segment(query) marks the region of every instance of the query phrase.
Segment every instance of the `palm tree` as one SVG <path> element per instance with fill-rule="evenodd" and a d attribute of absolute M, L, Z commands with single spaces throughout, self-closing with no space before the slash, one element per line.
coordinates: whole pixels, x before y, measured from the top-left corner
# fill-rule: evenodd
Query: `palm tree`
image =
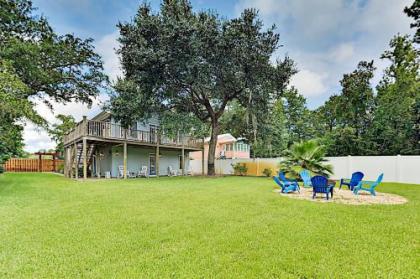
<path fill-rule="evenodd" d="M 285 158 L 280 165 L 280 170 L 290 174 L 298 178 L 299 172 L 303 169 L 307 169 L 312 173 L 317 175 L 321 175 L 328 176 L 333 173 L 332 169 L 332 165 L 324 163 L 327 161 L 325 158 L 326 151 L 324 146 L 319 144 L 317 140 L 308 140 L 310 141 L 305 141 L 294 143 L 291 147 L 287 152 Z"/>

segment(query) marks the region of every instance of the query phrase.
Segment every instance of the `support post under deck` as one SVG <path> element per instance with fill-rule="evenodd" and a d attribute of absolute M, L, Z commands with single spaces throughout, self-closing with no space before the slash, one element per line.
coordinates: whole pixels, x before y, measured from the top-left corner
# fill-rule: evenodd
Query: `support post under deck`
<path fill-rule="evenodd" d="M 72 164 L 73 162 L 72 157 L 74 154 L 73 150 L 73 146 L 71 145 L 68 146 L 69 150 L 68 167 L 68 174 L 69 176 L 67 177 L 72 178 L 73 176 L 73 169 Z"/>
<path fill-rule="evenodd" d="M 203 137 L 202 144 L 202 149 L 201 154 L 202 152 L 202 176 L 206 175 L 205 174 L 205 159 L 204 144 L 204 139 Z"/>
<path fill-rule="evenodd" d="M 68 148 L 66 147 L 64 147 L 64 154 L 63 152 L 64 158 L 64 167 L 63 171 L 64 173 L 64 177 L 67 177 L 67 173 L 68 159 Z"/>
<path fill-rule="evenodd" d="M 185 154 L 184 145 L 182 145 L 182 150 L 181 154 L 182 152 L 181 158 L 182 174 L 183 177 L 185 174 Z"/>
<path fill-rule="evenodd" d="M 74 142 L 74 154 L 75 170 L 75 179 L 78 179 L 78 153 L 77 144 L 78 143 Z"/>
<path fill-rule="evenodd" d="M 83 144 L 82 148 L 83 156 L 83 178 L 86 179 L 87 179 L 87 141 L 85 137 L 83 137 L 82 144 Z"/>
<path fill-rule="evenodd" d="M 123 175 L 124 179 L 127 179 L 127 142 L 125 141 L 123 145 Z"/>
<path fill-rule="evenodd" d="M 160 147 L 159 145 L 160 141 L 160 136 L 159 134 L 157 138 L 156 153 L 156 158 L 155 162 L 156 168 L 156 176 L 159 177 L 159 161 L 160 157 L 159 159 Z"/>

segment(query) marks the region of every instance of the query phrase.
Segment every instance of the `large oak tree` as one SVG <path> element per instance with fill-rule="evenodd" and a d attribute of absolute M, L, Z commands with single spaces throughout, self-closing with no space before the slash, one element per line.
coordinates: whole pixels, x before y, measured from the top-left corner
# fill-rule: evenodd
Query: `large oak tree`
<path fill-rule="evenodd" d="M 160 13 L 153 13 L 147 4 L 141 5 L 132 22 L 119 24 L 121 46 L 119 52 L 125 77 L 117 82 L 115 88 L 117 93 L 111 99 L 110 105 L 114 115 L 124 126 L 128 126 L 134 119 L 145 116 L 152 112 L 172 111 L 176 113 L 192 114 L 203 122 L 208 123 L 211 129 L 208 160 L 208 174 L 213 176 L 216 141 L 220 128 L 220 120 L 226 108 L 234 101 L 255 114 L 264 114 L 285 89 L 290 77 L 294 72 L 293 62 L 287 58 L 274 64 L 269 61 L 278 46 L 279 38 L 274 26 L 265 30 L 256 10 L 248 9 L 243 11 L 240 17 L 228 20 L 221 18 L 213 12 L 194 12 L 189 1 L 183 0 L 167 0 L 162 3 Z"/>
<path fill-rule="evenodd" d="M 4 140 L 0 153 L 0 157 L 6 158 L 10 155 L 17 155 L 19 150 L 15 146 L 22 147 L 22 132 L 21 121 L 29 120 L 36 124 L 45 127 L 49 124 L 34 109 L 35 101 L 41 101 L 52 107 L 52 101 L 63 103 L 74 101 L 92 104 L 92 98 L 98 95 L 102 86 L 106 85 L 107 79 L 103 72 L 103 66 L 100 56 L 95 53 L 92 39 L 81 39 L 72 34 L 58 35 L 52 28 L 45 17 L 37 15 L 31 1 L 27 0 L 0 0 L 0 138 L 10 134 L 18 135 L 14 137 L 21 144 L 11 145 L 6 145 Z"/>

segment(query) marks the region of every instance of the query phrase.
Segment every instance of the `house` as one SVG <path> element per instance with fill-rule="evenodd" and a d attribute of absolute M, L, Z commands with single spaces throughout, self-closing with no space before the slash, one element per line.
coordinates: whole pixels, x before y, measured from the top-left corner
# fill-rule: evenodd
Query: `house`
<path fill-rule="evenodd" d="M 109 112 L 104 111 L 89 120 L 85 116 L 73 130 L 64 137 L 64 157 L 65 165 L 64 172 L 67 177 L 129 177 L 141 174 L 148 176 L 170 175 L 177 174 L 186 174 L 189 167 L 189 152 L 203 152 L 203 139 L 195 139 L 188 135 L 179 134 L 172 138 L 163 134 L 159 128 L 159 120 L 157 116 L 142 120 L 135 121 L 128 129 L 124 129 L 112 116 Z M 142 169 L 147 173 L 141 173 Z"/>
<path fill-rule="evenodd" d="M 218 134 L 218 138 L 216 148 L 216 158 L 221 159 L 231 159 L 246 158 L 244 159 L 250 158 L 250 146 L 245 141 L 245 139 L 241 138 L 236 138 L 228 133 L 219 135 Z M 204 158 L 206 159 L 208 158 L 209 144 L 210 138 L 206 138 L 204 144 Z M 195 160 L 202 160 L 202 152 L 191 152 L 189 157 Z"/>

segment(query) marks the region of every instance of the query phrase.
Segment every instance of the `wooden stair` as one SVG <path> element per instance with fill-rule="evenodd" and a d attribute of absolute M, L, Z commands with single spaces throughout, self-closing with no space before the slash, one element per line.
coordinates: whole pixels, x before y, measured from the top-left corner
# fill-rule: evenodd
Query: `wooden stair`
<path fill-rule="evenodd" d="M 75 178 L 76 169 L 77 167 L 78 173 L 78 177 L 83 177 L 83 163 L 84 159 L 83 152 L 83 145 L 82 143 L 78 143 L 75 147 L 74 144 L 71 148 L 71 155 L 72 153 L 71 162 L 72 162 L 71 167 L 71 176 Z M 93 161 L 93 156 L 95 152 L 97 146 L 93 143 L 89 143 L 91 144 L 88 144 L 86 154 L 87 152 L 87 167 L 89 171 L 89 169 Z M 74 150 L 74 148 L 77 148 L 77 151 Z M 78 153 L 75 157 L 76 152 Z"/>

